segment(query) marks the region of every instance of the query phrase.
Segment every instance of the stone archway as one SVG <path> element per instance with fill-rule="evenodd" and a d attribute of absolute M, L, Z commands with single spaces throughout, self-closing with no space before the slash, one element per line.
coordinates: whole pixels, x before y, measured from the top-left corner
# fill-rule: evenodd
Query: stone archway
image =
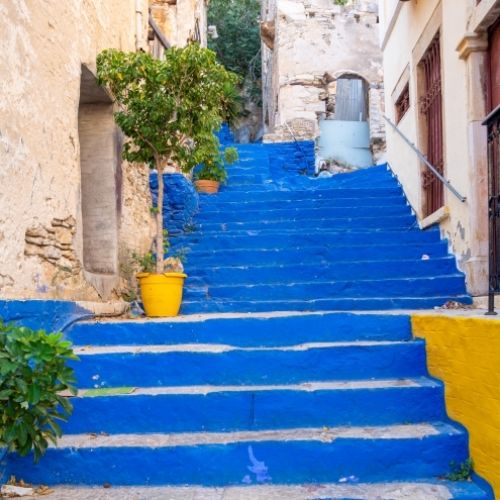
<path fill-rule="evenodd" d="M 325 113 L 319 123 L 320 133 L 318 144 L 320 158 L 340 165 L 352 167 L 366 167 L 373 164 L 373 159 L 371 149 L 369 115 L 369 82 L 361 75 L 348 71 L 341 71 L 332 76 L 328 74 L 325 75 Z"/>
<path fill-rule="evenodd" d="M 81 187 L 82 251 L 85 277 L 96 289 L 103 299 L 108 298 L 118 283 L 119 266 L 118 261 L 118 243 L 121 182 L 121 162 L 120 158 L 121 142 L 119 132 L 114 121 L 112 101 L 104 90 L 97 83 L 95 76 L 87 67 L 82 65 L 80 97 L 78 116 L 78 124 L 80 148 Z"/>

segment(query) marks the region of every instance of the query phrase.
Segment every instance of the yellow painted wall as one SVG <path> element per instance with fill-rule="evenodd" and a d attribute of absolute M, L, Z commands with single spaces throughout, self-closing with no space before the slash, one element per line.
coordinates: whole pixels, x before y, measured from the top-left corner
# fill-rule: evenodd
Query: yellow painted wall
<path fill-rule="evenodd" d="M 492 485 L 498 497 L 500 497 L 500 319 L 494 319 L 462 317 L 446 317 L 434 315 L 415 315 L 412 319 L 414 337 L 426 339 L 428 367 L 431 375 L 443 381 L 445 385 L 446 406 L 449 417 L 465 426 L 470 433 L 470 448 L 476 472 Z"/>

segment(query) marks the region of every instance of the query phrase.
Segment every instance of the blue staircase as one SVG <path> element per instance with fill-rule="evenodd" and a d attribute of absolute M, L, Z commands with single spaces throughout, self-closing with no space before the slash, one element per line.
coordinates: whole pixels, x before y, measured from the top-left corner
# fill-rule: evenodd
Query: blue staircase
<path fill-rule="evenodd" d="M 7 472 L 34 483 L 71 485 L 60 498 L 81 498 L 78 486 L 97 487 L 101 485 L 162 487 L 156 498 L 266 499 L 270 498 L 401 499 L 487 499 L 493 496 L 484 483 L 445 480 L 451 462 L 462 463 L 469 457 L 467 431 L 447 418 L 442 384 L 427 374 L 424 342 L 412 338 L 409 314 L 367 310 L 430 307 L 451 300 L 469 301 L 462 276 L 436 230 L 420 232 L 400 190 L 384 166 L 320 181 L 300 175 L 280 157 L 273 165 L 273 152 L 278 146 L 255 145 L 240 147 L 240 163 L 231 170 L 230 186 L 216 196 L 202 196 L 196 230 L 176 238 L 174 248 L 189 247 L 184 316 L 170 320 L 90 321 L 74 324 L 67 334 L 81 359 L 75 365 L 80 394 L 73 398 L 74 416 L 63 427 L 65 434 L 36 466 L 28 459 L 10 455 Z M 111 498 L 137 498 L 127 488 Z"/>
<path fill-rule="evenodd" d="M 301 167 L 307 171 L 306 152 L 293 156 L 296 146 L 292 144 L 239 146 L 240 162 L 230 168 L 230 183 L 217 196 L 201 195 L 200 211 L 194 220 L 196 230 L 175 238 L 173 251 L 187 252 L 188 277 L 182 312 L 186 314 L 205 312 L 223 312 L 416 309 L 438 307 L 450 300 L 471 303 L 465 291 L 464 275 L 457 270 L 453 256 L 449 255 L 446 242 L 441 240 L 438 229 L 420 230 L 399 186 L 385 165 L 329 178 L 316 179 L 298 174 Z M 287 152 L 293 159 L 288 163 L 284 160 Z"/>

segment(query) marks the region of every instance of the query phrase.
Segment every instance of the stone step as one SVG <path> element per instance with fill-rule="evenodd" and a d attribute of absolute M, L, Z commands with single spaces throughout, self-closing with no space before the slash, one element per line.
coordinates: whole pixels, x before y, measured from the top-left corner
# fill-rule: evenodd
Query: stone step
<path fill-rule="evenodd" d="M 376 297 L 368 296 L 361 298 L 352 298 L 346 297 L 334 299 L 328 298 L 301 300 L 256 300 L 252 301 L 246 300 L 217 300 L 209 299 L 190 301 L 183 301 L 181 308 L 181 314 L 222 313 L 237 312 L 242 313 L 246 312 L 293 311 L 299 312 L 324 311 L 370 311 L 393 310 L 433 309 L 442 306 L 450 301 L 457 302 L 467 305 L 472 304 L 472 298 L 468 295 L 450 295 L 420 297 L 416 296 L 404 297 Z"/>
<path fill-rule="evenodd" d="M 458 295 L 465 294 L 463 274 L 455 274 L 417 278 L 385 279 L 360 279 L 340 281 L 324 281 L 325 276 L 320 280 L 307 279 L 306 281 L 294 280 L 294 276 L 290 277 L 288 282 L 270 283 L 264 282 L 250 285 L 228 284 L 220 284 L 197 286 L 188 284 L 184 289 L 184 297 L 186 301 L 206 298 L 218 300 L 302 300 L 328 298 L 363 298 L 369 295 L 375 297 L 400 297 L 415 296 L 419 297 L 438 296 L 448 293 Z"/>
<path fill-rule="evenodd" d="M 206 432 L 283 429 L 298 427 L 327 427 L 347 425 L 386 425 L 402 423 L 419 423 L 446 419 L 442 384 L 427 378 L 413 379 L 371 380 L 349 382 L 315 382 L 296 384 L 245 386 L 206 386 L 130 388 L 131 394 L 107 395 L 84 390 L 71 399 L 75 411 L 68 423 L 62 425 L 64 432 L 72 434 L 99 433 Z"/>
<path fill-rule="evenodd" d="M 262 211 L 270 209 L 278 209 L 293 206 L 299 208 L 318 208 L 329 209 L 347 207 L 374 207 L 372 208 L 395 206 L 404 207 L 408 206 L 405 198 L 401 195 L 383 198 L 374 197 L 366 198 L 318 198 L 306 196 L 302 199 L 294 200 L 293 205 L 287 200 L 271 200 L 249 199 L 244 201 L 243 205 L 246 210 L 253 210 Z M 219 196 L 201 198 L 200 212 L 207 213 L 217 212 L 223 214 L 234 212 L 240 212 L 242 208 L 242 202 L 221 200 Z"/>
<path fill-rule="evenodd" d="M 186 285 L 193 286 L 215 286 L 223 284 L 242 285 L 251 285 L 255 283 L 283 283 L 291 279 L 295 283 L 303 282 L 307 283 L 312 280 L 327 281 L 362 280 L 367 278 L 376 279 L 422 278 L 422 277 L 451 275 L 458 272 L 454 257 L 448 257 L 425 260 L 402 260 L 347 262 L 342 265 L 334 264 L 326 264 L 319 267 L 317 263 L 307 264 L 295 264 L 231 266 L 219 266 L 209 267 L 193 265 L 188 267 L 190 274 Z"/>
<path fill-rule="evenodd" d="M 79 388 L 170 386 L 203 385 L 239 385 L 288 384 L 327 380 L 361 380 L 373 378 L 394 378 L 417 377 L 425 375 L 425 347 L 422 340 L 407 342 L 390 341 L 326 342 L 312 342 L 290 347 L 246 348 L 220 344 L 186 344 L 170 345 L 82 347 L 75 349 L 81 360 L 73 363 Z"/>
<path fill-rule="evenodd" d="M 359 232 L 343 231 L 323 231 L 319 233 L 312 232 L 286 231 L 261 230 L 254 231 L 194 232 L 171 238 L 171 251 L 175 252 L 187 248 L 194 252 L 236 249 L 265 249 L 279 251 L 283 249 L 297 248 L 305 250 L 309 247 L 322 248 L 351 248 L 355 251 L 358 248 L 367 246 L 371 247 L 375 246 L 374 250 L 379 251 L 384 250 L 379 246 L 396 246 L 394 231 L 363 231 Z M 434 231 L 424 233 L 414 230 L 396 234 L 398 246 L 442 244 L 438 232 Z M 378 260 L 373 257 L 365 260 Z M 334 261 L 329 263 L 335 265 Z"/>
<path fill-rule="evenodd" d="M 326 209 L 322 208 L 291 207 L 255 210 L 251 210 L 242 204 L 239 211 L 229 212 L 206 212 L 202 210 L 196 217 L 196 223 L 221 221 L 228 222 L 240 222 L 260 220 L 271 221 L 278 221 L 291 220 L 298 221 L 330 218 L 335 219 L 349 218 L 396 217 L 411 215 L 410 208 L 404 205 L 393 205 L 374 207 L 369 206 L 361 207 L 339 207 Z"/>
<path fill-rule="evenodd" d="M 366 340 L 404 341 L 411 340 L 410 319 L 408 315 L 333 313 L 319 313 L 315 314 L 304 314 L 274 315 L 270 314 L 234 315 L 226 317 L 210 316 L 181 316 L 176 318 L 154 319 L 126 321 L 81 322 L 74 324 L 67 333 L 67 338 L 76 345 L 126 345 L 201 344 L 217 343 L 243 347 L 267 347 L 290 346 L 312 341 L 323 342 Z"/>
<path fill-rule="evenodd" d="M 241 222 L 215 222 L 195 221 L 197 229 L 203 231 L 223 231 L 239 229 L 248 230 L 269 229 L 273 228 L 279 230 L 294 228 L 302 228 L 306 230 L 317 229 L 327 229 L 335 231 L 341 229 L 377 229 L 396 228 L 403 232 L 418 227 L 415 217 L 408 213 L 407 215 L 393 216 L 385 218 L 375 217 L 329 217 L 325 216 L 321 218 L 305 218 L 297 219 L 285 218 L 273 220 L 267 220 L 265 217 Z"/>
<path fill-rule="evenodd" d="M 246 247 L 224 247 L 222 239 L 219 246 L 214 243 L 214 249 L 210 250 L 207 246 L 195 245 L 191 246 L 181 244 L 173 248 L 172 254 L 179 252 L 186 254 L 185 268 L 189 275 L 191 268 L 195 269 L 200 267 L 224 265 L 230 266 L 267 265 L 284 265 L 310 263 L 320 266 L 334 263 L 338 265 L 349 262 L 377 261 L 381 263 L 396 260 L 415 260 L 444 258 L 448 255 L 446 242 L 438 242 L 431 244 L 410 244 L 399 246 L 396 241 L 389 245 L 375 245 L 353 246 L 338 244 L 313 245 L 295 246 L 291 244 L 278 247 L 269 243 L 267 247 L 262 247 L 266 242 L 255 240 L 257 246 L 253 247 L 248 243 Z M 242 245 L 246 243 L 237 242 Z"/>
<path fill-rule="evenodd" d="M 389 426 L 342 427 L 311 429 L 302 428 L 274 431 L 251 431 L 224 433 L 126 434 L 100 435 L 66 435 L 60 439 L 57 447 L 49 447 L 44 459 L 34 466 L 31 457 L 21 458 L 13 456 L 8 468 L 8 474 L 23 477 L 26 481 L 46 484 L 187 485 L 221 486 L 268 482 L 293 484 L 352 481 L 367 482 L 392 481 L 441 476 L 448 472 L 450 461 L 461 463 L 467 458 L 467 436 L 462 430 L 450 424 L 438 423 Z"/>
<path fill-rule="evenodd" d="M 240 190 L 229 190 L 223 186 L 221 191 L 216 196 L 210 197 L 204 197 L 204 199 L 213 198 L 218 201 L 223 202 L 231 201 L 240 203 L 249 200 L 255 199 L 257 193 L 259 199 L 263 201 L 278 200 L 285 200 L 290 202 L 307 198 L 321 199 L 344 198 L 371 198 L 375 197 L 380 198 L 399 196 L 402 194 L 400 187 L 386 187 L 374 189 L 370 188 L 343 188 L 317 189 L 313 190 L 309 189 L 279 189 L 275 184 L 270 184 L 265 187 L 261 187 L 259 190 L 244 188 Z"/>
<path fill-rule="evenodd" d="M 106 489 L 99 487 L 68 487 L 56 486 L 50 496 L 51 500 L 155 500 L 311 500 L 316 499 L 341 500 L 351 499 L 364 500 L 480 500 L 492 498 L 475 484 L 470 482 L 452 482 L 430 478 L 403 482 L 351 484 L 352 480 L 347 479 L 341 483 L 308 484 L 298 485 L 267 485 L 220 487 L 114 487 Z"/>

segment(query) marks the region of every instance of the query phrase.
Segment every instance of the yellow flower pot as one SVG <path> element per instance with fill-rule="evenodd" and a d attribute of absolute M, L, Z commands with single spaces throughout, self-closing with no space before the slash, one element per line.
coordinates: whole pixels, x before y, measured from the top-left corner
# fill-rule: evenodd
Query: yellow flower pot
<path fill-rule="evenodd" d="M 146 315 L 149 317 L 172 317 L 178 315 L 182 300 L 183 290 L 183 285 L 187 274 L 173 272 L 160 274 L 140 273 L 137 276 L 140 286 L 142 300 Z"/>

